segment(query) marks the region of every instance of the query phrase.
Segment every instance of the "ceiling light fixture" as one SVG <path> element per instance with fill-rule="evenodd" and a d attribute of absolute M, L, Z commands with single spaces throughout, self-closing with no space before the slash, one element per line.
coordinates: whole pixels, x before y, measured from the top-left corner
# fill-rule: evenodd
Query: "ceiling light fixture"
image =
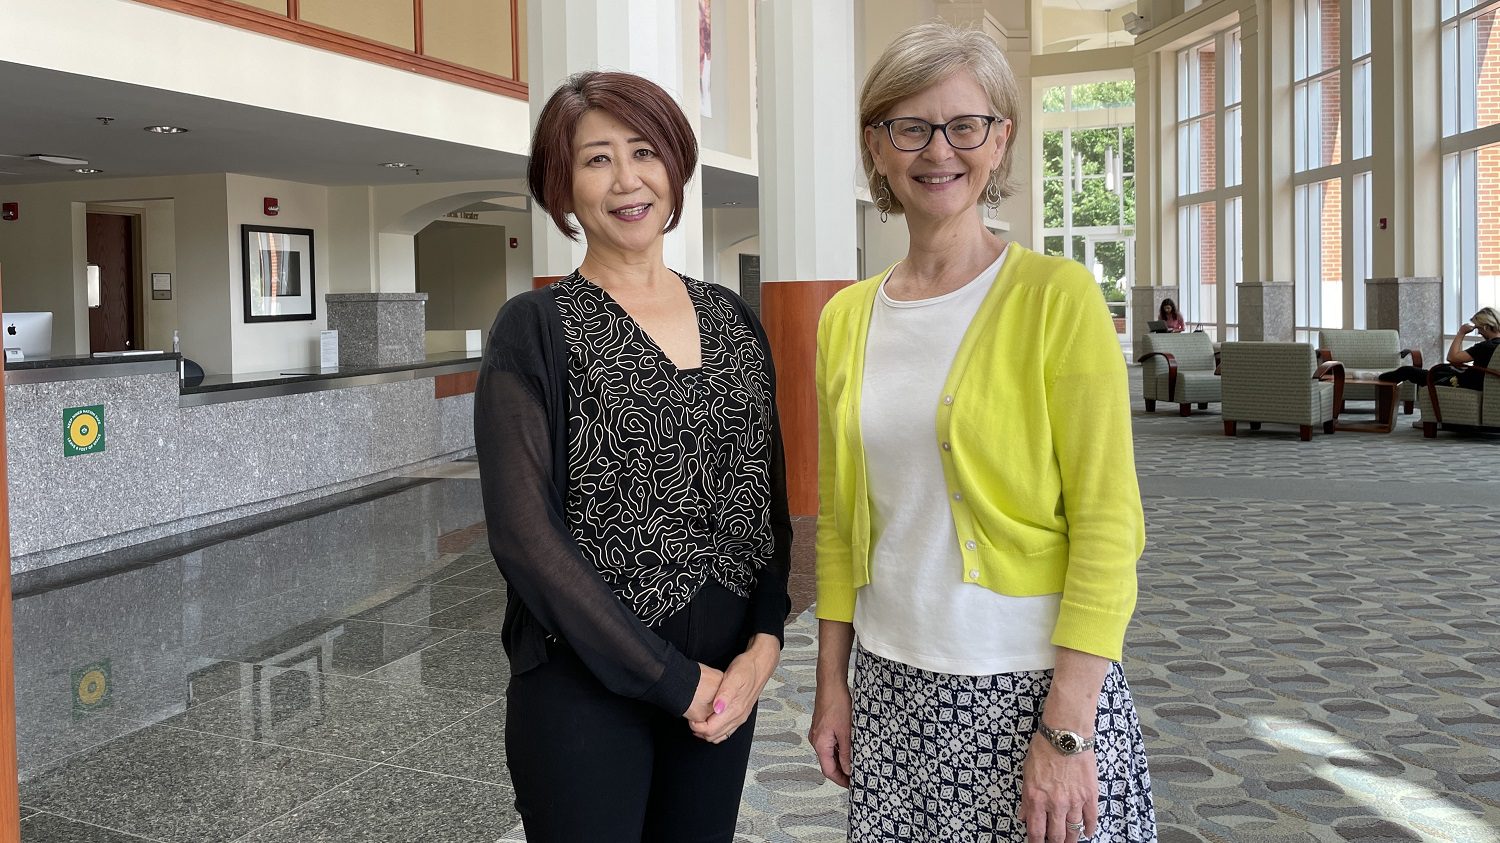
<path fill-rule="evenodd" d="M 50 154 L 31 154 L 26 156 L 27 159 L 37 161 L 71 167 L 84 167 L 88 165 L 89 161 L 85 159 L 69 156 Z"/>
<path fill-rule="evenodd" d="M 104 171 L 95 168 L 85 167 L 80 167 L 73 170 L 74 173 L 86 175 L 98 174 Z"/>
<path fill-rule="evenodd" d="M 154 125 L 144 127 L 144 131 L 159 134 L 177 134 L 190 131 L 182 127 L 167 125 Z"/>
<path fill-rule="evenodd" d="M 383 162 L 380 166 L 388 168 L 409 168 L 415 166 L 406 162 Z"/>
<path fill-rule="evenodd" d="M 729 200 L 731 201 L 726 201 L 721 204 L 724 206 L 738 206 L 740 203 L 737 201 Z"/>

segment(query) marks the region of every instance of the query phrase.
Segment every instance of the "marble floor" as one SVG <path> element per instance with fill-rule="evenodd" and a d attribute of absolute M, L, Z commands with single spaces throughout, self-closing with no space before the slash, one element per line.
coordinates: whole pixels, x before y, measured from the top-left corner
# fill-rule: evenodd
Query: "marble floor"
<path fill-rule="evenodd" d="M 461 462 L 305 507 L 15 578 L 14 622 L 23 840 L 29 843 L 156 841 L 428 841 L 470 843 L 521 840 L 501 744 L 507 665 L 498 639 L 505 587 L 487 553 L 473 463 Z M 1449 436 L 1427 441 L 1406 425 L 1391 435 L 1340 434 L 1300 444 L 1291 428 L 1222 437 L 1217 415 L 1144 415 L 1136 397 L 1136 447 L 1150 535 L 1127 665 L 1147 728 L 1165 843 L 1301 843 L 1305 841 L 1500 843 L 1500 657 L 1500 594 L 1492 561 L 1500 544 L 1500 440 Z M 822 781 L 805 750 L 813 640 L 810 524 L 800 523 L 793 578 L 796 624 L 762 716 L 741 822 L 740 843 L 841 840 L 840 793 Z"/>

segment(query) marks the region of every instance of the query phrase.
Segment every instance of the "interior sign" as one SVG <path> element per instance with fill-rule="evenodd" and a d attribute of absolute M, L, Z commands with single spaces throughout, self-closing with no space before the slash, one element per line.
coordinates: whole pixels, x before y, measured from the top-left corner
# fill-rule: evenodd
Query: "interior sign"
<path fill-rule="evenodd" d="M 104 413 L 104 405 L 93 405 L 81 407 L 65 408 L 62 412 L 63 420 L 64 456 L 69 457 L 103 452 L 105 448 Z"/>

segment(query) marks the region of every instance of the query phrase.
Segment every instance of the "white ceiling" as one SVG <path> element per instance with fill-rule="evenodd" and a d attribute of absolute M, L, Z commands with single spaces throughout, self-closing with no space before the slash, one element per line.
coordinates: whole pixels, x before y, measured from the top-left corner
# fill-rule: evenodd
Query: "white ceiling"
<path fill-rule="evenodd" d="M 77 175 L 65 167 L 0 156 L 0 186 L 66 180 L 229 172 L 331 186 L 378 185 L 516 178 L 524 176 L 525 156 L 117 82 L 0 62 L 0 155 L 56 154 L 85 159 L 102 174 L 94 176 Z M 159 135 L 142 131 L 147 125 L 172 124 L 191 130 L 184 135 Z M 389 161 L 406 161 L 421 167 L 421 174 L 378 166 Z M 115 118 L 107 127 L 96 119 L 102 115 Z"/>

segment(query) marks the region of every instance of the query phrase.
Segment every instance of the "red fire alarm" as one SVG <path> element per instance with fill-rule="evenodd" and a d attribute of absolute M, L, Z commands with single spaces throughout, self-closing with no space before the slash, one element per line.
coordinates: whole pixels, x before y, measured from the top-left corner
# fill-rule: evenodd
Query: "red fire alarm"
<path fill-rule="evenodd" d="M 508 239 L 510 248 L 514 249 L 519 247 L 519 241 L 517 237 L 512 237 Z"/>
<path fill-rule="evenodd" d="M 0 206 L 0 219 L 7 221 L 14 221 L 19 219 L 19 210 L 18 203 L 14 202 L 7 202 Z"/>
<path fill-rule="evenodd" d="M 279 212 L 279 201 L 274 197 L 265 197 L 263 200 L 263 211 L 266 216 L 276 216 Z"/>

